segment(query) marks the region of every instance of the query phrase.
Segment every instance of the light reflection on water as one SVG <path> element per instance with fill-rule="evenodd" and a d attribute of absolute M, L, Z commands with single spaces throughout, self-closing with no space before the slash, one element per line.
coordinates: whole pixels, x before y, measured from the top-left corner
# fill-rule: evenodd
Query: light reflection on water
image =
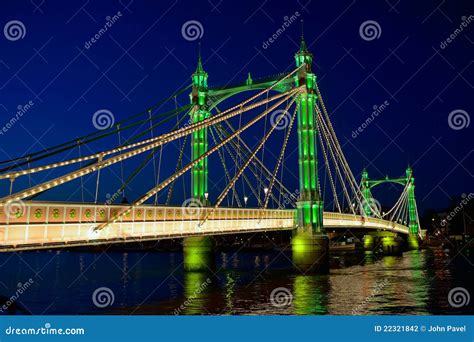
<path fill-rule="evenodd" d="M 0 255 L 0 283 L 1 295 L 8 298 L 15 290 L 18 282 L 25 282 L 31 277 L 35 282 L 19 299 L 19 303 L 34 314 L 224 314 L 293 314 L 297 315 L 320 314 L 472 314 L 472 304 L 456 310 L 448 305 L 447 296 L 450 289 L 459 286 L 465 287 L 473 295 L 472 280 L 472 267 L 465 256 L 459 256 L 449 263 L 455 252 L 437 250 L 404 252 L 403 257 L 386 256 L 378 257 L 370 253 L 354 253 L 331 256 L 331 269 L 329 275 L 300 275 L 291 268 L 290 255 L 277 252 L 216 252 L 216 273 L 186 272 L 181 268 L 182 254 L 167 252 L 110 252 L 46 251 Z M 94 306 L 90 296 L 97 287 L 108 287 L 114 292 L 115 298 L 113 305 L 102 309 Z M 280 307 L 270 304 L 270 293 L 279 286 L 288 289 L 291 294 L 291 304 Z M 464 255 L 472 259 L 472 251 L 464 251 Z"/>

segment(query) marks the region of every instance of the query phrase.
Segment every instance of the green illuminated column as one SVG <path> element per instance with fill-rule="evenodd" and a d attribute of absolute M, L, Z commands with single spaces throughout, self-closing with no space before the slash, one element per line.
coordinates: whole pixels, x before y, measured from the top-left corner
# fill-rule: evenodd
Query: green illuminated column
<path fill-rule="evenodd" d="M 419 225 L 418 221 L 416 203 L 414 191 L 415 190 L 415 186 L 413 174 L 413 170 L 409 166 L 406 170 L 406 180 L 408 184 L 408 202 L 409 228 L 408 245 L 409 249 L 418 249 L 419 245 L 418 240 Z"/>
<path fill-rule="evenodd" d="M 372 197 L 370 189 L 368 173 L 365 167 L 362 172 L 362 176 L 361 183 L 363 199 L 362 207 L 360 209 L 366 217 L 371 217 L 372 213 L 371 206 L 371 199 Z M 363 237 L 363 244 L 365 250 L 372 251 L 376 246 L 374 237 L 369 234 Z"/>
<path fill-rule="evenodd" d="M 191 95 L 191 103 L 195 106 L 196 110 L 191 111 L 191 119 L 192 123 L 200 122 L 209 117 L 210 115 L 207 104 L 207 97 L 208 85 L 207 83 L 208 75 L 203 69 L 200 54 L 199 56 L 198 65 L 196 70 L 192 77 L 193 88 Z M 199 200 L 203 205 L 206 201 L 205 195 L 208 191 L 208 169 L 207 158 L 204 159 L 192 167 L 191 176 L 192 174 L 192 194 L 193 198 Z M 208 151 L 208 128 L 204 128 L 193 132 L 191 142 L 191 151 L 192 159 L 195 160 Z"/>
<path fill-rule="evenodd" d="M 369 179 L 367 169 L 366 171 L 365 167 L 362 173 L 362 182 L 361 180 L 363 199 L 364 197 L 363 206 L 363 210 L 366 216 L 370 217 L 372 214 L 371 206 L 370 206 L 372 199 L 369 183 Z"/>
<path fill-rule="evenodd" d="M 308 51 L 303 37 L 301 38 L 301 47 L 295 56 L 297 68 L 304 64 L 295 77 L 295 86 L 305 86 L 305 91 L 297 97 L 298 115 L 298 154 L 300 189 L 300 196 L 297 203 L 297 215 L 298 227 L 294 234 L 292 242 L 293 261 L 297 269 L 303 271 L 326 272 L 328 268 L 328 238 L 325 234 L 323 223 L 323 203 L 320 197 L 319 188 L 316 142 L 318 131 L 317 123 L 314 119 L 315 107 L 317 103 L 316 86 L 316 76 L 311 72 L 312 54 Z"/>
<path fill-rule="evenodd" d="M 184 263 L 185 269 L 194 271 L 205 270 L 209 269 L 212 265 L 213 258 L 212 253 L 212 241 L 210 237 L 190 237 L 183 240 Z M 203 69 L 200 52 L 196 71 L 192 76 L 192 91 L 190 98 L 195 110 L 191 110 L 191 122 L 195 123 L 203 121 L 210 116 L 207 101 L 208 84 L 207 83 L 208 75 Z M 191 189 L 192 198 L 197 200 L 203 206 L 207 206 L 208 202 L 208 167 L 207 158 L 205 158 L 191 168 Z M 208 151 L 208 129 L 204 128 L 192 133 L 191 142 L 191 154 L 193 161 Z"/>

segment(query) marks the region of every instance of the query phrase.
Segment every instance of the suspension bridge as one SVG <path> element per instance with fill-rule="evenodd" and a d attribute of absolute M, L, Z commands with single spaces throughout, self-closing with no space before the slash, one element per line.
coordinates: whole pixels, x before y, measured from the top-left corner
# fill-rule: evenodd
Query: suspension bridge
<path fill-rule="evenodd" d="M 397 178 L 371 179 L 365 169 L 357 180 L 347 161 L 332 124 L 312 68 L 313 57 L 302 36 L 300 49 L 295 54 L 296 67 L 290 72 L 254 81 L 250 73 L 244 83 L 219 87 L 208 87 L 208 73 L 203 68 L 200 53 L 191 84 L 142 112 L 86 136 L 17 158 L 0 162 L 0 181 L 7 184 L 8 192 L 0 200 L 0 251 L 6 252 L 177 238 L 183 238 L 185 266 L 197 270 L 212 251 L 212 236 L 218 235 L 293 230 L 291 246 L 295 265 L 307 270 L 324 271 L 328 264 L 328 233 L 349 230 L 364 235 L 364 246 L 370 250 L 378 240 L 386 253 L 399 252 L 402 236 L 410 248 L 417 248 L 421 234 L 415 196 L 413 171 L 409 166 L 403 176 Z M 384 183 L 394 183 L 403 186 L 400 196 L 392 208 L 384 212 L 372 195 L 372 188 Z M 147 190 L 129 202 L 126 196 L 132 181 L 143 181 L 146 168 L 151 169 Z M 102 202 L 104 177 L 106 170 L 112 170 L 121 182 L 106 201 Z M 297 173 L 298 189 L 290 192 L 283 171 L 292 169 Z M 297 147 L 297 162 L 288 165 L 287 148 L 294 135 Z M 176 190 L 179 186 L 192 192 L 187 200 L 176 205 Z M 108 148 L 93 151 L 93 143 L 112 138 L 116 141 Z M 64 199 L 60 201 L 46 201 L 46 194 L 57 189 Z M 190 104 L 178 106 L 178 95 L 190 93 Z M 220 177 L 221 182 L 209 191 L 211 177 Z M 268 153 L 278 150 L 271 164 L 268 160 Z M 233 99 L 238 99 L 236 105 L 220 108 Z M 255 131 L 263 132 L 261 139 L 255 142 Z M 183 178 L 191 174 L 190 186 Z M 74 195 L 80 196 L 80 200 L 70 200 Z M 135 160 L 133 168 L 127 162 Z M 170 102 L 173 108 L 165 111 Z"/>

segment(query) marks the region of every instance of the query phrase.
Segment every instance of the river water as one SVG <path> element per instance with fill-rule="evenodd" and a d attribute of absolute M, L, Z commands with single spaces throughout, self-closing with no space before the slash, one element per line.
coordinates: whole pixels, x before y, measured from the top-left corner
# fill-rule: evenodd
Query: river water
<path fill-rule="evenodd" d="M 184 272 L 182 265 L 182 252 L 132 251 L 97 251 L 93 252 L 68 250 L 13 253 L 0 253 L 0 290 L 4 303 L 9 300 L 10 313 L 59 314 L 222 314 L 230 315 L 251 314 L 294 314 L 298 315 L 319 314 L 473 314 L 472 303 L 456 308 L 449 304 L 448 295 L 451 289 L 461 287 L 473 294 L 473 251 L 468 249 L 462 251 L 438 249 L 406 252 L 403 256 L 381 256 L 366 252 L 353 252 L 342 254 L 332 254 L 330 273 L 326 275 L 303 275 L 293 270 L 289 253 L 278 251 L 242 251 L 232 250 L 215 253 L 215 269 L 205 273 Z M 11 295 L 16 295 L 12 305 Z"/>

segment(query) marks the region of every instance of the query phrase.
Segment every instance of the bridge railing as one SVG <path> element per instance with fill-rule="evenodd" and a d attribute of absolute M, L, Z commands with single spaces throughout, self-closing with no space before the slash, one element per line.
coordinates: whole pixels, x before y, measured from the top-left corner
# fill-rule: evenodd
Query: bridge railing
<path fill-rule="evenodd" d="M 296 210 L 240 208 L 219 208 L 212 212 L 204 225 L 199 225 L 200 220 L 211 208 L 142 206 L 135 208 L 118 221 L 99 231 L 93 229 L 99 224 L 110 220 L 124 209 L 127 205 L 64 204 L 52 202 L 25 202 L 24 207 L 8 216 L 0 206 L 0 249 L 10 246 L 59 245 L 86 243 L 123 241 L 137 239 L 154 239 L 200 235 L 206 235 L 265 231 L 297 228 Z M 377 218 L 370 218 L 349 214 L 324 212 L 324 224 L 326 228 L 340 228 L 386 230 L 399 233 L 408 234 L 408 227 Z"/>
<path fill-rule="evenodd" d="M 22 212 L 18 212 L 11 215 L 5 215 L 2 207 L 0 211 L 4 214 L 0 216 L 0 242 L 3 246 L 43 244 L 73 244 L 79 241 L 108 240 L 118 240 L 150 238 L 178 237 L 195 235 L 214 234 L 223 234 L 235 232 L 254 231 L 262 231 L 280 229 L 292 229 L 295 225 L 295 214 L 294 210 L 253 209 L 249 208 L 219 208 L 211 213 L 210 208 L 141 206 L 133 209 L 116 223 L 109 225 L 101 231 L 93 231 L 97 224 L 109 221 L 124 209 L 127 205 L 101 205 L 63 204 L 51 202 L 26 202 Z M 200 227 L 199 220 L 206 215 L 207 210 L 210 214 L 209 219 Z"/>
<path fill-rule="evenodd" d="M 357 215 L 343 213 L 329 212 L 323 212 L 323 218 L 324 226 L 328 228 L 335 227 L 340 227 L 346 225 L 351 228 L 372 229 L 376 229 L 378 230 L 383 229 L 399 233 L 408 234 L 408 227 L 397 223 L 382 219 Z"/>

